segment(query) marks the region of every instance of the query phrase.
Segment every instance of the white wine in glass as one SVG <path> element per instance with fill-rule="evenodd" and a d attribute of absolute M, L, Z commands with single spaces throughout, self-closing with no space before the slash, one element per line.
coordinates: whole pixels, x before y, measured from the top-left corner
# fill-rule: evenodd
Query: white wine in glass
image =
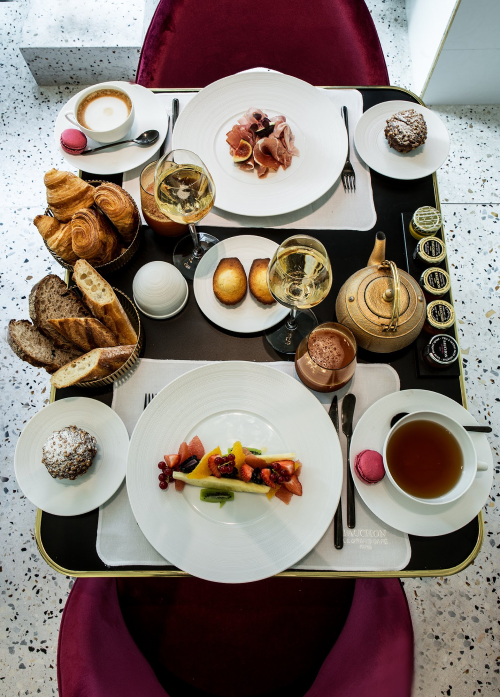
<path fill-rule="evenodd" d="M 295 353 L 300 342 L 317 324 L 316 318 L 310 309 L 321 302 L 328 294 L 332 285 L 331 267 L 327 252 L 321 242 L 307 235 L 296 235 L 287 239 L 278 247 L 268 267 L 268 283 L 271 294 L 281 304 L 290 308 L 291 312 L 284 325 L 266 335 L 269 342 L 279 353 Z"/>
<path fill-rule="evenodd" d="M 158 207 L 162 213 L 175 222 L 188 225 L 190 235 L 181 239 L 174 249 L 174 263 L 187 278 L 193 278 L 197 266 L 204 253 L 219 241 L 214 237 L 206 233 L 198 234 L 195 224 L 206 216 L 213 206 L 215 199 L 215 185 L 206 167 L 198 156 L 188 150 L 174 150 L 160 159 L 156 167 L 155 180 L 155 199 Z"/>

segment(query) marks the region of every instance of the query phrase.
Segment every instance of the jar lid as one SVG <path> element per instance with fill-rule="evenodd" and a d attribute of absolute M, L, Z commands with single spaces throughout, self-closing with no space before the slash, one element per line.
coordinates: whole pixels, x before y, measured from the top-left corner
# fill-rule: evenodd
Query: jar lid
<path fill-rule="evenodd" d="M 439 268 L 431 267 L 423 272 L 420 279 L 420 284 L 424 291 L 432 295 L 442 296 L 450 290 L 451 283 L 449 274 L 444 270 Z"/>
<path fill-rule="evenodd" d="M 459 347 L 457 341 L 451 336 L 444 334 L 439 334 L 434 336 L 433 336 L 425 348 L 423 354 L 430 362 L 443 367 L 450 365 L 457 360 L 459 353 Z"/>
<path fill-rule="evenodd" d="M 441 228 L 442 222 L 442 217 L 440 212 L 435 208 L 428 206 L 417 208 L 413 216 L 412 222 L 419 232 L 421 232 L 427 235 L 437 232 Z"/>
<path fill-rule="evenodd" d="M 418 242 L 416 252 L 417 256 L 423 261 L 430 264 L 438 264 L 442 262 L 446 256 L 446 250 L 445 243 L 440 238 L 434 237 L 430 237 L 426 238 L 423 238 Z"/>
<path fill-rule="evenodd" d="M 434 300 L 427 307 L 427 320 L 431 327 L 444 330 L 449 328 L 455 323 L 455 313 L 451 304 L 443 300 Z"/>

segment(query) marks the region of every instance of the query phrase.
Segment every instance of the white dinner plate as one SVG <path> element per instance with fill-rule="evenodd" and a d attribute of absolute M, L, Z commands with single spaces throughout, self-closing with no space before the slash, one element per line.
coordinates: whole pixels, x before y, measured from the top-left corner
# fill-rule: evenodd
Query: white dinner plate
<path fill-rule="evenodd" d="M 56 149 L 65 159 L 69 164 L 78 169 L 100 175 L 109 175 L 128 171 L 142 165 L 156 153 L 167 135 L 169 118 L 161 101 L 149 90 L 141 86 L 122 81 L 113 81 L 105 84 L 114 84 L 127 92 L 134 104 L 135 110 L 135 118 L 134 123 L 129 133 L 120 140 L 135 138 L 146 130 L 154 129 L 159 132 L 159 139 L 153 144 L 149 146 L 139 146 L 132 144 L 111 147 L 98 153 L 86 155 L 72 155 L 65 152 L 62 148 L 60 142 L 61 133 L 66 129 L 75 128 L 63 115 L 73 109 L 81 92 L 73 96 L 62 108 L 56 120 L 54 133 Z M 103 144 L 88 139 L 88 148 L 98 147 Z"/>
<path fill-rule="evenodd" d="M 127 466 L 127 490 L 133 513 L 143 533 L 154 548 L 175 566 L 195 576 L 212 581 L 230 583 L 245 583 L 269 577 L 290 567 L 306 555 L 323 536 L 333 517 L 340 495 L 342 483 L 342 456 L 337 434 L 323 406 L 306 388 L 293 378 L 271 367 L 243 362 L 222 362 L 194 369 L 169 384 L 159 393 L 142 414 L 132 435 Z M 164 454 L 177 452 L 180 444 L 198 434 L 207 452 L 219 445 L 223 451 L 237 440 L 250 447 L 267 448 L 268 453 L 293 451 L 303 464 L 300 480 L 303 486 L 303 496 L 293 496 L 289 505 L 259 494 L 238 493 L 224 507 L 200 501 L 200 488 L 186 485 L 182 493 L 176 492 L 172 484 L 165 492 L 158 487 L 158 464 Z"/>
<path fill-rule="evenodd" d="M 357 425 L 352 438 L 350 454 L 351 469 L 358 492 L 365 503 L 382 521 L 396 529 L 410 534 L 422 536 L 435 536 L 448 534 L 463 527 L 477 515 L 487 500 L 493 482 L 493 463 L 491 451 L 485 434 L 470 433 L 480 461 L 488 463 L 488 470 L 479 472 L 469 490 L 458 501 L 441 505 L 430 505 L 411 500 L 395 488 L 386 475 L 378 484 L 370 485 L 359 479 L 354 470 L 355 457 L 361 450 L 370 449 L 382 453 L 385 439 L 389 430 L 392 417 L 398 413 L 431 410 L 441 412 L 455 419 L 464 425 L 477 425 L 476 421 L 470 413 L 459 404 L 447 397 L 438 393 L 425 390 L 404 390 L 384 397 L 370 407 L 363 415 Z"/>
<path fill-rule="evenodd" d="M 29 421 L 20 436 L 15 453 L 15 472 L 18 483 L 24 494 L 34 505 L 48 513 L 63 516 L 79 515 L 98 508 L 114 494 L 124 479 L 129 441 L 127 430 L 121 419 L 111 408 L 95 399 L 80 397 L 73 397 L 56 401 L 46 406 Z M 55 431 L 72 425 L 83 429 L 97 439 L 97 453 L 88 471 L 74 480 L 53 479 L 42 462 L 42 449 L 49 436 Z"/>
<path fill-rule="evenodd" d="M 417 179 L 431 174 L 441 167 L 448 157 L 450 145 L 449 133 L 443 121 L 431 110 L 419 104 L 406 101 L 390 101 L 381 103 L 369 109 L 362 115 L 355 128 L 354 139 L 356 150 L 360 156 L 370 168 L 386 176 L 397 179 L 408 180 Z M 400 153 L 390 147 L 384 133 L 387 119 L 396 113 L 411 108 L 422 114 L 426 122 L 428 132 L 425 143 L 409 153 Z"/>
<path fill-rule="evenodd" d="M 302 208 L 316 200 L 331 188 L 340 175 L 347 155 L 347 138 L 345 126 L 335 106 L 322 91 L 305 82 L 285 74 L 269 72 L 252 72 L 238 74 L 216 81 L 199 92 L 180 113 L 173 135 L 173 147 L 191 150 L 200 156 L 213 177 L 216 187 L 215 207 L 232 213 L 251 216 L 269 216 L 282 214 Z M 226 139 L 226 134 L 250 106 L 260 108 L 271 117 L 284 114 L 296 138 L 295 143 L 301 155 L 293 158 L 291 166 L 286 170 L 281 169 L 260 180 L 254 172 L 244 172 L 234 165 Z"/>
<path fill-rule="evenodd" d="M 209 250 L 200 261 L 195 274 L 193 288 L 196 300 L 201 310 L 212 322 L 225 329 L 236 332 L 245 333 L 264 331 L 281 321 L 289 314 L 290 310 L 279 303 L 267 305 L 258 302 L 248 290 L 244 299 L 235 306 L 226 306 L 217 299 L 213 291 L 213 276 L 220 260 L 226 257 L 237 257 L 241 262 L 248 277 L 253 260 L 260 258 L 272 258 L 278 245 L 273 241 L 263 237 L 248 235 L 238 235 L 220 242 Z"/>

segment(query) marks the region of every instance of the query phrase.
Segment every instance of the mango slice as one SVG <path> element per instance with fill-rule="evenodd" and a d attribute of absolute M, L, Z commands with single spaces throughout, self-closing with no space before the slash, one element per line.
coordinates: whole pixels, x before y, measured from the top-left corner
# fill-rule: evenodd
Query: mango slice
<path fill-rule="evenodd" d="M 221 455 L 221 450 L 218 445 L 215 449 L 210 452 L 206 453 L 196 467 L 191 473 L 187 475 L 188 479 L 198 479 L 210 476 L 212 474 L 208 466 L 208 459 L 213 455 Z"/>
<path fill-rule="evenodd" d="M 245 456 L 241 442 L 236 441 L 232 448 L 232 453 L 235 457 L 234 465 L 238 471 L 239 475 L 241 467 L 245 462 Z"/>

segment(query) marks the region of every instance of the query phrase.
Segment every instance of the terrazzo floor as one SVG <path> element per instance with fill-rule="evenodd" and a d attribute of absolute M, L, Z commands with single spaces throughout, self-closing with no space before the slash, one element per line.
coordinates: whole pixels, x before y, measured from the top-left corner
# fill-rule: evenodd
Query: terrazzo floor
<path fill-rule="evenodd" d="M 500 686 L 499 595 L 500 504 L 499 469 L 500 399 L 499 301 L 500 209 L 500 107 L 437 107 L 451 134 L 452 150 L 449 160 L 438 175 L 451 267 L 470 412 L 480 421 L 491 425 L 495 431 L 490 438 L 498 479 L 484 508 L 485 542 L 474 563 L 455 577 L 407 580 L 405 587 L 413 618 L 416 643 L 416 667 L 414 695 L 466 697 L 498 694 Z M 1 451 L 0 535 L 2 539 L 0 577 L 0 628 L 3 638 L 0 647 L 0 695 L 57 695 L 56 654 L 59 619 L 73 580 L 56 574 L 41 560 L 34 539 L 35 509 L 17 488 L 13 470 L 13 455 L 17 439 L 26 422 L 50 399 L 48 374 L 18 361 L 7 346 L 5 332 L 9 318 L 27 316 L 27 294 L 33 281 L 50 272 L 59 273 L 61 268 L 51 263 L 32 225 L 32 219 L 44 206 L 43 173 L 51 167 L 64 164 L 53 150 L 52 122 L 64 102 L 82 87 L 73 85 L 38 88 L 17 50 L 25 3 L 4 2 L 0 4 L 0 33 L 1 37 L 0 78 L 1 128 L 0 151 L 3 173 L 0 192 L 1 277 L 0 386 L 2 390 L 3 437 Z M 367 0 L 384 48 L 392 84 L 411 87 L 410 61 L 406 43 L 406 20 L 404 0 Z"/>

